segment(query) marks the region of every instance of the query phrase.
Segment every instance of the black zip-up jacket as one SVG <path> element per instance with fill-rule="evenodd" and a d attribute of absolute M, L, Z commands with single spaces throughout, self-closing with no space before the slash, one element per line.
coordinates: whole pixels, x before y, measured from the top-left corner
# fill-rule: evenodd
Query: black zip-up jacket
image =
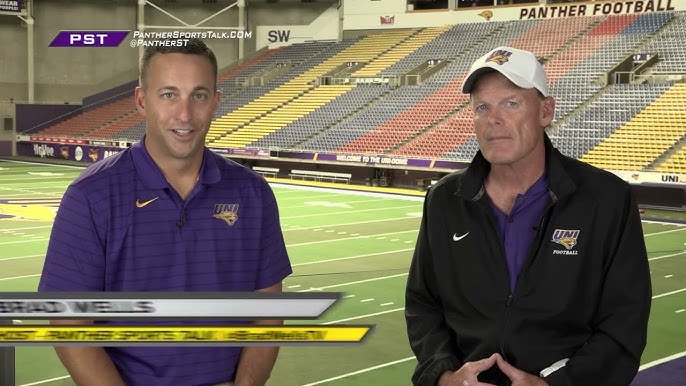
<path fill-rule="evenodd" d="M 627 386 L 635 376 L 646 341 L 647 327 L 651 301 L 651 287 L 646 249 L 637 206 L 628 184 L 610 173 L 562 155 L 554 149 L 546 135 L 546 170 L 549 181 L 550 204 L 544 214 L 530 252 L 520 272 L 514 291 L 511 291 L 506 260 L 490 203 L 483 187 L 483 180 L 491 166 L 479 152 L 467 170 L 452 173 L 441 180 L 427 192 L 420 231 L 409 274 L 406 293 L 406 318 L 409 340 L 418 362 L 413 378 L 414 386 L 434 386 L 445 371 L 455 371 L 465 363 L 482 359 L 498 352 L 513 366 L 534 375 L 561 359 L 570 358 L 566 366 L 545 378 L 550 386 Z M 500 385 L 510 385 L 508 378 L 496 366 L 479 375 L 479 380 Z"/>

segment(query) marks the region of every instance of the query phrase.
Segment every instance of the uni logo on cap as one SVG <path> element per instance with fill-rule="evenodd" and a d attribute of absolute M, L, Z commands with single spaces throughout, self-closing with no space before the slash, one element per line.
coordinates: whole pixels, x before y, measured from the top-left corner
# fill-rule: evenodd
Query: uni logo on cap
<path fill-rule="evenodd" d="M 509 58 L 512 54 L 512 52 L 505 50 L 497 50 L 490 54 L 486 59 L 486 62 L 494 62 L 500 65 L 501 65 L 509 61 Z"/>

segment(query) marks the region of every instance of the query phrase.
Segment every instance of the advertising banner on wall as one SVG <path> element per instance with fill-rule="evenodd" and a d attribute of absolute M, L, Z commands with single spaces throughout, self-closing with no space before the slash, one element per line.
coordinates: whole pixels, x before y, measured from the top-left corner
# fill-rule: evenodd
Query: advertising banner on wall
<path fill-rule="evenodd" d="M 124 150 L 118 147 L 112 147 L 89 145 L 59 144 L 43 143 L 19 142 L 17 145 L 17 154 L 21 156 L 56 159 L 93 163 L 116 154 Z"/>
<path fill-rule="evenodd" d="M 620 171 L 613 171 L 614 174 L 631 184 L 638 185 L 663 185 L 682 186 L 686 186 L 686 174 L 675 174 L 655 172 Z"/>
<path fill-rule="evenodd" d="M 22 4 L 21 0 L 0 0 L 0 12 L 15 13 L 20 13 L 22 8 Z"/>
<path fill-rule="evenodd" d="M 599 1 L 587 2 L 538 4 L 534 3 L 521 6 L 459 8 L 455 10 L 433 10 L 429 12 L 406 10 L 406 0 L 380 0 L 374 2 L 374 7 L 368 7 L 369 0 L 347 0 L 344 9 L 343 30 L 375 30 L 393 28 L 437 27 L 465 23 L 477 23 L 520 20 L 561 18 L 585 16 L 600 16 L 642 14 L 648 13 L 686 10 L 686 0 L 641 0 L 619 1 Z"/>
<path fill-rule="evenodd" d="M 265 47 L 272 49 L 297 43 L 303 43 L 309 41 L 335 40 L 339 39 L 339 13 L 335 4 L 308 25 L 262 25 L 256 27 L 256 50 Z"/>
<path fill-rule="evenodd" d="M 277 158 L 283 161 L 295 160 L 314 163 L 322 162 L 334 164 L 347 164 L 351 166 L 359 166 L 402 169 L 433 170 L 448 172 L 467 168 L 470 163 L 447 160 L 423 159 L 384 155 L 367 155 L 303 152 L 280 151 Z M 104 141 L 87 144 L 78 144 L 22 141 L 17 143 L 17 154 L 21 156 L 66 160 L 93 163 L 119 153 L 126 149 L 121 147 L 108 146 L 117 143 Z M 632 185 L 665 186 L 686 187 L 686 174 L 634 171 L 611 171 L 616 175 Z M 270 158 L 270 150 L 262 149 L 210 149 L 216 153 L 228 156 Z"/>

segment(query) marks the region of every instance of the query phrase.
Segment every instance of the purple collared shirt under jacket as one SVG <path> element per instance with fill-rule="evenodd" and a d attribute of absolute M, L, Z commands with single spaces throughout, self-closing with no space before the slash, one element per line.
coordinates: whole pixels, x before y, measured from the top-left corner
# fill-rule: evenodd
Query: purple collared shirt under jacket
<path fill-rule="evenodd" d="M 524 263 L 530 253 L 541 219 L 550 200 L 548 179 L 545 173 L 524 194 L 517 195 L 511 211 L 508 216 L 491 203 L 492 210 L 495 215 L 498 231 L 506 258 L 510 280 L 510 290 L 514 291 L 519 274 Z"/>

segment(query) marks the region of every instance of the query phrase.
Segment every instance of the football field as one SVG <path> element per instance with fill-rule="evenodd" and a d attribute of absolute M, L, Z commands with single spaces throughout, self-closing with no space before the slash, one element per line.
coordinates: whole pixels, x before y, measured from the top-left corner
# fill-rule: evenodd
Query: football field
<path fill-rule="evenodd" d="M 341 385 L 408 385 L 415 361 L 407 342 L 403 313 L 405 281 L 420 222 L 423 198 L 272 184 L 279 206 L 281 222 L 294 272 L 284 283 L 284 291 L 321 291 L 342 293 L 342 299 L 320 319 L 302 323 L 343 324 L 372 324 L 377 326 L 363 344 L 354 346 L 288 346 L 282 348 L 270 384 L 280 386 Z M 0 162 L 0 291 L 36 291 L 55 211 L 68 184 L 81 172 L 82 168 L 15 162 Z M 649 255 L 653 288 L 653 300 L 648 345 L 641 362 L 650 367 L 664 359 L 686 356 L 686 337 L 683 332 L 686 325 L 686 226 L 660 222 L 643 222 Z M 17 347 L 16 352 L 16 385 L 73 385 L 50 347 Z"/>

